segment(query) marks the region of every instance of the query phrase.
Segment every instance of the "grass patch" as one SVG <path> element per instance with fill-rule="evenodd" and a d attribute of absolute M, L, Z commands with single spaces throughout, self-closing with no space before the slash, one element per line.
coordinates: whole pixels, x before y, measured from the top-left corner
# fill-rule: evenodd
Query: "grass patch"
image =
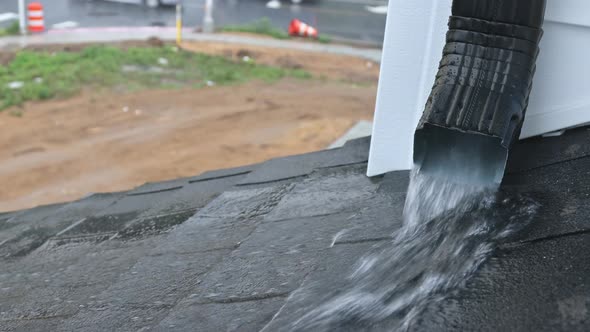
<path fill-rule="evenodd" d="M 318 42 L 322 43 L 327 44 L 332 42 L 331 38 L 327 37 L 328 36 L 319 35 L 317 39 Z"/>
<path fill-rule="evenodd" d="M 267 18 L 263 18 L 248 24 L 242 25 L 232 25 L 221 28 L 221 31 L 226 32 L 240 32 L 258 34 L 270 36 L 277 39 L 286 39 L 290 38 L 288 33 L 280 29 L 273 27 L 271 21 Z"/>
<path fill-rule="evenodd" d="M 213 56 L 179 50 L 174 47 L 136 47 L 125 49 L 109 46 L 91 46 L 77 52 L 40 52 L 24 50 L 17 53 L 14 59 L 6 66 L 0 66 L 0 110 L 28 101 L 70 96 L 84 87 L 99 88 L 115 87 L 119 90 L 132 91 L 148 88 L 173 88 L 187 86 L 227 85 L 254 80 L 272 82 L 285 77 L 310 78 L 310 74 L 301 70 L 291 70 L 261 65 L 251 62 L 234 62 L 221 56 Z"/>
<path fill-rule="evenodd" d="M 20 33 L 20 27 L 18 22 L 13 22 L 11 25 L 5 28 L 0 29 L 0 37 L 8 36 L 19 35 Z"/>
<path fill-rule="evenodd" d="M 232 25 L 223 27 L 220 31 L 225 32 L 239 32 L 257 34 L 269 36 L 278 39 L 291 39 L 291 36 L 287 32 L 277 28 L 273 27 L 271 21 L 266 17 L 250 23 L 242 25 Z M 331 38 L 323 35 L 319 35 L 317 39 L 311 38 L 306 40 L 321 42 L 319 43 L 331 43 Z"/>

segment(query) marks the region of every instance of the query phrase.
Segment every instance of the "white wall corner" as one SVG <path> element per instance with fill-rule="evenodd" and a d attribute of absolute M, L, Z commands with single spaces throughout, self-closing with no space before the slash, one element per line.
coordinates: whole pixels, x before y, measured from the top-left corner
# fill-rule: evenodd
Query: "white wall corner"
<path fill-rule="evenodd" d="M 444 43 L 448 17 L 451 13 L 451 0 L 424 0 L 418 1 L 390 0 L 385 35 L 367 175 L 373 176 L 392 171 L 409 169 L 412 165 L 413 134 L 431 89 Z M 590 68 L 587 61 L 590 57 L 590 24 L 590 2 L 583 0 L 548 0 L 544 29 L 545 33 L 540 45 L 541 49 L 529 104 L 520 138 L 526 138 L 577 126 L 590 122 Z"/>

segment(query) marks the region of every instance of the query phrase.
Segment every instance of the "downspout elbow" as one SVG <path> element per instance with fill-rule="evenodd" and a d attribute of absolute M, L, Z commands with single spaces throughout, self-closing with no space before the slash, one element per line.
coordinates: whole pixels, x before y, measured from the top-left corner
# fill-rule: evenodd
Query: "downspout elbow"
<path fill-rule="evenodd" d="M 474 165 L 467 173 L 453 174 L 460 181 L 501 183 L 509 149 L 518 139 L 525 115 L 536 67 L 535 63 L 539 50 L 546 0 L 520 0 L 516 1 L 482 0 L 454 0 L 444 49 L 435 82 L 414 136 L 414 166 L 426 171 L 451 173 L 462 163 L 472 161 Z"/>

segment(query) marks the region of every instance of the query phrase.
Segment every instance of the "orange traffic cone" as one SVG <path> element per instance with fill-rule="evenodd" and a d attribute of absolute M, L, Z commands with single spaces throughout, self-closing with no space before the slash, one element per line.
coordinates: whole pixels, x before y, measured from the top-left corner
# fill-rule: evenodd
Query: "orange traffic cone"
<path fill-rule="evenodd" d="M 317 29 L 297 19 L 293 19 L 290 24 L 288 33 L 292 36 L 296 36 L 316 38 L 318 37 L 318 33 Z"/>

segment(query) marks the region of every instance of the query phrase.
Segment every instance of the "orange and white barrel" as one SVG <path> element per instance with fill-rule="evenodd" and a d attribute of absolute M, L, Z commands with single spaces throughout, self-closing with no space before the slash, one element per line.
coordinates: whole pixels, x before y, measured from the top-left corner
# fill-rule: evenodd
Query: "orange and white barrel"
<path fill-rule="evenodd" d="M 44 22 L 43 5 L 37 2 L 33 2 L 28 5 L 28 28 L 29 32 L 33 33 L 37 33 L 42 32 L 45 30 Z"/>

